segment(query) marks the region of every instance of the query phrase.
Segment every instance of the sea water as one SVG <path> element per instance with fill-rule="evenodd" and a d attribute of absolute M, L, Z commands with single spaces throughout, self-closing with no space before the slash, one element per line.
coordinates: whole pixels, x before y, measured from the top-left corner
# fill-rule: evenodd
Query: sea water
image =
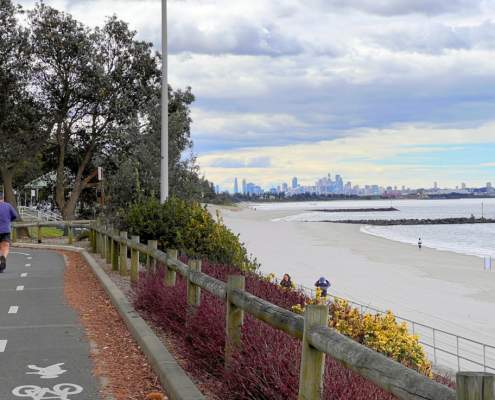
<path fill-rule="evenodd" d="M 280 203 L 257 204 L 252 206 L 260 210 L 286 210 L 291 212 L 291 216 L 275 219 L 275 222 L 293 221 L 308 222 L 314 222 L 348 220 L 374 220 L 412 219 L 467 218 L 474 216 L 495 219 L 495 199 L 461 199 L 457 200 L 393 200 L 308 202 Z M 445 250 L 482 257 L 490 256 L 495 258 L 495 224 L 453 224 L 451 225 L 401 225 L 387 226 L 365 225 L 360 228 L 362 232 L 392 240 L 416 245 L 420 237 L 424 246 L 441 250 Z M 399 211 L 347 212 L 320 212 L 319 209 L 384 208 L 394 207 Z"/>

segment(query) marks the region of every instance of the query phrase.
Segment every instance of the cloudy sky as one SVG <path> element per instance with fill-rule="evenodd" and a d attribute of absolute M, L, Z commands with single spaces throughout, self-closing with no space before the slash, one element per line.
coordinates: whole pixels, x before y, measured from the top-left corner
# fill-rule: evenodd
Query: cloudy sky
<path fill-rule="evenodd" d="M 231 189 L 235 175 L 269 187 L 298 176 L 303 183 L 311 184 L 315 179 L 328 173 L 339 173 L 356 184 L 370 183 L 430 187 L 437 180 L 441 186 L 454 186 L 464 182 L 479 186 L 495 179 L 495 2 L 491 0 L 169 0 L 170 83 L 175 87 L 191 86 L 197 98 L 193 111 L 195 152 L 205 175 L 225 189 Z M 45 0 L 46 4 L 68 11 L 87 24 L 101 24 L 105 17 L 114 13 L 131 24 L 141 38 L 160 45 L 160 0 Z M 33 0 L 21 0 L 29 8 Z"/>

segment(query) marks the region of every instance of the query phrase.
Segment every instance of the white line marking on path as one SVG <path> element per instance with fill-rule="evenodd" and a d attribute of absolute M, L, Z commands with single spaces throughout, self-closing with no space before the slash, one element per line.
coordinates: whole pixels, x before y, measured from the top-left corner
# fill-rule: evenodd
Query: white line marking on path
<path fill-rule="evenodd" d="M 23 277 L 27 277 L 28 274 L 26 273 L 21 273 L 20 277 L 22 278 Z"/>
<path fill-rule="evenodd" d="M 21 252 L 10 252 L 10 254 L 17 254 L 26 256 L 30 256 L 30 254 Z"/>
<path fill-rule="evenodd" d="M 24 290 L 24 286 L 22 285 L 20 285 L 16 287 L 16 291 L 23 291 Z"/>
<path fill-rule="evenodd" d="M 8 341 L 6 340 L 0 340 L 0 353 L 4 352 L 6 348 L 7 344 Z"/>
<path fill-rule="evenodd" d="M 17 314 L 19 307 L 20 306 L 10 306 L 8 313 L 9 314 Z"/>
<path fill-rule="evenodd" d="M 28 256 L 27 259 L 28 260 L 32 260 L 32 257 Z"/>
<path fill-rule="evenodd" d="M 25 267 L 31 267 L 31 264 L 25 264 Z"/>

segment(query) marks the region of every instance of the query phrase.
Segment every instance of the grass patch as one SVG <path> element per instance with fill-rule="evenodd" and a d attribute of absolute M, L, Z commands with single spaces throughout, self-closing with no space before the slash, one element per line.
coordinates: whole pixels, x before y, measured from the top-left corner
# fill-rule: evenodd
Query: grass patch
<path fill-rule="evenodd" d="M 50 239 L 63 237 L 64 231 L 61 229 L 54 227 L 43 227 L 42 226 L 41 231 L 42 238 Z M 38 239 L 38 229 L 36 228 L 29 228 L 30 237 Z"/>

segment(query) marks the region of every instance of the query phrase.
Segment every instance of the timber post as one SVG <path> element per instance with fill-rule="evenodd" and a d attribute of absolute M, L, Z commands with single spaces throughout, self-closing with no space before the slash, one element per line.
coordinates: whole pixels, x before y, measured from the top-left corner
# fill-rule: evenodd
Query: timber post
<path fill-rule="evenodd" d="M 480 372 L 458 372 L 456 376 L 457 389 L 456 387 L 457 395 L 457 400 L 495 400 L 495 374 Z"/>
<path fill-rule="evenodd" d="M 176 282 L 176 271 L 171 269 L 167 264 L 165 271 L 164 284 L 169 287 L 174 286 L 175 286 Z M 168 251 L 167 249 L 167 256 L 173 260 L 177 260 L 178 258 L 178 251 L 173 249 L 169 249 Z"/>
<path fill-rule="evenodd" d="M 91 249 L 92 253 L 96 253 L 96 237 L 97 233 L 94 226 L 92 226 L 90 233 L 91 245 Z"/>
<path fill-rule="evenodd" d="M 119 267 L 119 258 L 118 243 L 113 237 L 112 239 L 111 245 L 112 261 L 112 270 L 114 271 L 118 271 Z M 118 232 L 118 231 L 114 229 L 112 233 L 113 236 L 117 236 Z"/>
<path fill-rule="evenodd" d="M 315 327 L 327 327 L 329 311 L 327 305 L 307 305 L 305 309 L 304 320 L 304 331 L 302 343 L 302 354 L 300 370 L 299 391 L 298 400 L 321 400 L 323 391 L 323 381 L 325 362 L 325 354 L 312 347 L 308 341 L 308 335 L 310 330 Z"/>
<path fill-rule="evenodd" d="M 123 231 L 124 232 L 120 232 L 121 243 L 120 244 L 120 254 L 119 271 L 121 276 L 125 276 L 128 275 L 127 264 L 127 243 L 126 243 L 128 236 L 127 232 Z"/>
<path fill-rule="evenodd" d="M 202 262 L 201 260 L 190 260 L 188 264 L 189 264 L 188 276 L 187 289 L 187 301 L 188 305 L 192 312 L 194 312 L 196 308 L 200 305 L 201 299 L 201 288 L 191 282 L 191 273 L 196 272 L 201 272 L 201 268 Z"/>
<path fill-rule="evenodd" d="M 108 227 L 104 226 L 103 231 L 101 235 L 101 240 L 100 253 L 100 257 L 103 259 L 107 258 L 106 257 L 106 234 L 107 228 Z"/>
<path fill-rule="evenodd" d="M 14 244 L 17 240 L 17 227 L 13 226 L 12 229 L 12 241 Z"/>
<path fill-rule="evenodd" d="M 130 278 L 132 283 L 137 283 L 139 279 L 139 251 L 133 247 L 131 247 L 131 267 Z M 136 244 L 140 244 L 140 237 L 135 235 L 131 237 L 132 242 Z"/>
<path fill-rule="evenodd" d="M 94 253 L 97 254 L 99 253 L 100 243 L 100 237 L 101 233 L 99 231 L 95 231 L 95 249 Z"/>
<path fill-rule="evenodd" d="M 228 367 L 232 356 L 237 348 L 239 350 L 241 343 L 242 331 L 242 327 L 244 320 L 244 311 L 240 308 L 236 306 L 230 301 L 231 293 L 233 290 L 238 289 L 245 290 L 245 277 L 242 275 L 235 275 L 233 276 L 228 276 L 227 286 L 226 313 L 226 333 L 225 356 L 226 367 Z"/>
<path fill-rule="evenodd" d="M 38 221 L 37 228 L 37 240 L 38 244 L 41 244 L 42 242 L 42 228 L 39 222 Z"/>
<path fill-rule="evenodd" d="M 113 230 L 112 226 L 111 226 L 107 229 L 105 237 L 106 243 L 106 251 L 105 258 L 106 264 L 111 264 L 112 260 L 112 255 L 111 251 L 112 241 L 111 234 Z"/>
<path fill-rule="evenodd" d="M 68 221 L 68 244 L 71 245 L 74 243 L 73 230 L 71 221 Z"/>
<path fill-rule="evenodd" d="M 156 272 L 156 261 L 152 256 L 148 254 L 147 257 L 147 268 L 148 272 L 153 271 L 151 272 Z M 147 245 L 149 250 L 152 251 L 157 249 L 158 247 L 158 241 L 156 240 L 148 240 Z"/>

